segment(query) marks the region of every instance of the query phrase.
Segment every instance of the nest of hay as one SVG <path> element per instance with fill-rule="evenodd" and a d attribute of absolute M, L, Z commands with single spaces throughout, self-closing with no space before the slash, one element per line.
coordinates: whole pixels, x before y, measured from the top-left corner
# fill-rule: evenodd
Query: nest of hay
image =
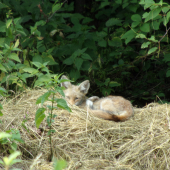
<path fill-rule="evenodd" d="M 153 169 L 160 169 L 158 170 L 170 169 L 170 125 L 169 118 L 170 106 L 166 104 L 159 105 L 159 104 L 152 103 L 142 109 L 135 109 L 135 116 L 125 122 L 118 123 L 99 119 L 87 114 L 87 112 L 76 107 L 71 107 L 72 111 L 71 113 L 63 110 L 54 110 L 53 113 L 57 115 L 53 124 L 52 127 L 56 132 L 52 134 L 52 147 L 54 155 L 57 159 L 65 159 L 67 162 L 67 169 L 71 170 L 76 169 L 83 170 L 88 169 L 92 170 L 103 169 L 109 170 L 114 169 L 123 170 L 136 169 L 134 170 Z M 46 170 L 52 169 L 52 163 L 48 162 L 48 158 L 50 154 L 50 150 L 49 139 L 47 134 L 49 129 L 45 119 L 38 130 L 35 126 L 35 115 L 36 111 L 40 106 L 35 104 L 38 97 L 45 93 L 46 89 L 39 89 L 37 90 L 27 90 L 20 94 L 9 100 L 5 99 L 1 102 L 3 106 L 3 115 L 1 118 L 1 131 L 5 131 L 12 128 L 19 130 L 22 138 L 25 142 L 24 144 L 18 142 L 18 148 L 22 153 L 22 163 L 17 165 L 25 170 L 29 169 Z M 27 120 L 26 121 L 23 127 L 23 120 Z M 0 159 L 4 156 L 1 152 Z"/>

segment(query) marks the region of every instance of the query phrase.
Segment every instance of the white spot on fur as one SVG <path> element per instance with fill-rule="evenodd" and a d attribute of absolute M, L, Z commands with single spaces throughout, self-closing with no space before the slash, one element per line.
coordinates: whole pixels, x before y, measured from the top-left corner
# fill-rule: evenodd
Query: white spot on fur
<path fill-rule="evenodd" d="M 90 108 L 94 107 L 93 106 L 93 102 L 89 100 L 86 100 L 86 105 Z"/>

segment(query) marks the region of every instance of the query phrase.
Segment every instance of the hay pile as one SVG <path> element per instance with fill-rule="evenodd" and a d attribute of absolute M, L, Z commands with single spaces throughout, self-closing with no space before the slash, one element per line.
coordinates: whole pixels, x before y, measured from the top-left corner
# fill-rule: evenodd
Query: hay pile
<path fill-rule="evenodd" d="M 103 120 L 96 118 L 91 115 L 87 117 L 87 113 L 77 107 L 72 107 L 72 113 L 62 110 L 54 110 L 54 112 L 57 116 L 53 125 L 53 127 L 56 131 L 52 137 L 54 155 L 58 159 L 64 158 L 67 162 L 67 169 L 72 170 L 76 169 L 81 170 L 99 170 L 103 169 L 108 170 L 130 170 L 157 169 L 161 170 L 170 169 L 170 125 L 169 118 L 170 106 L 166 104 L 160 105 L 153 103 L 142 109 L 135 109 L 136 111 L 135 116 L 125 122 L 117 123 Z M 36 129 L 34 120 L 36 111 L 40 106 L 36 105 L 36 99 L 45 92 L 44 88 L 39 90 L 28 90 L 10 100 L 3 100 L 2 102 L 4 110 L 3 109 L 4 116 L 1 118 L 2 122 L 0 130 L 4 131 L 12 128 L 19 129 L 22 137 L 25 142 L 24 144 L 19 144 L 19 149 L 22 153 L 22 164 L 17 165 L 25 170 L 30 169 L 30 165 L 32 169 L 43 170 L 47 170 L 52 169 L 52 164 L 47 161 L 50 153 L 49 140 L 47 134 L 49 129 L 47 125 L 46 121 L 43 122 L 40 129 Z M 26 115 L 27 122 L 25 123 L 27 130 L 21 125 L 25 117 Z M 3 158 L 1 153 L 0 158 Z"/>

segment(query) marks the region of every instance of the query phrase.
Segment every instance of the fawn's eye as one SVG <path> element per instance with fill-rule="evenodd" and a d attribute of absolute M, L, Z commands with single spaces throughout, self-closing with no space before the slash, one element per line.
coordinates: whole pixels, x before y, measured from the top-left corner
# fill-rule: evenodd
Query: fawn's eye
<path fill-rule="evenodd" d="M 78 97 L 76 97 L 75 100 L 78 100 Z"/>
<path fill-rule="evenodd" d="M 70 97 L 68 96 L 65 97 L 68 99 L 70 99 Z"/>

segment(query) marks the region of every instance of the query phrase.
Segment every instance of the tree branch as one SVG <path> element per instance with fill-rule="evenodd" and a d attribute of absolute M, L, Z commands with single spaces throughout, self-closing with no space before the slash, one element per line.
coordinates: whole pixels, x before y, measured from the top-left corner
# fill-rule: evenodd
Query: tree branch
<path fill-rule="evenodd" d="M 169 27 L 165 34 L 163 36 L 158 42 L 159 43 L 167 34 L 170 28 L 170 27 Z"/>

